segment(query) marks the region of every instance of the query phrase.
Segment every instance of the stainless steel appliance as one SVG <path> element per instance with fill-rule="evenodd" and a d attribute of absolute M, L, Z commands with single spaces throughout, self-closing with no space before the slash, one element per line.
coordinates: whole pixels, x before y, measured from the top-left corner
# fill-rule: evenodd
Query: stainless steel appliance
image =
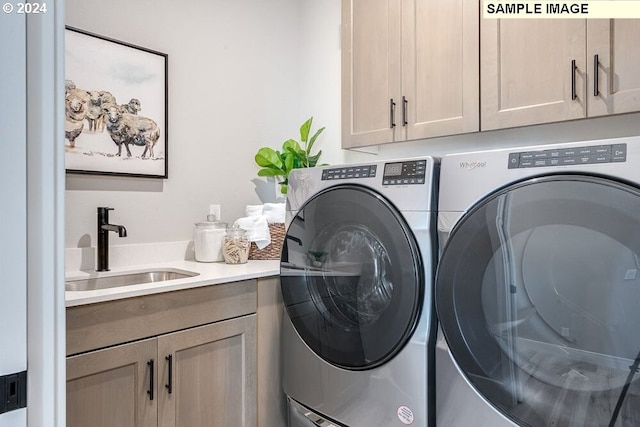
<path fill-rule="evenodd" d="M 287 313 L 283 329 L 283 388 L 289 399 L 289 422 L 292 427 L 320 426 L 387 427 L 411 425 L 417 427 L 433 426 L 433 352 L 435 340 L 435 324 L 432 297 L 433 272 L 436 249 L 433 233 L 435 229 L 435 182 L 438 164 L 432 157 L 319 168 L 294 170 L 289 178 L 289 191 L 287 197 L 287 230 L 281 264 L 281 279 L 283 298 Z"/>
<path fill-rule="evenodd" d="M 436 349 L 436 425 L 449 427 L 468 426 L 640 426 L 638 366 L 640 347 L 640 258 L 640 137 L 635 137 L 449 155 L 442 160 L 438 224 L 444 246 L 439 262 L 435 288 L 436 307 L 440 325 Z"/>

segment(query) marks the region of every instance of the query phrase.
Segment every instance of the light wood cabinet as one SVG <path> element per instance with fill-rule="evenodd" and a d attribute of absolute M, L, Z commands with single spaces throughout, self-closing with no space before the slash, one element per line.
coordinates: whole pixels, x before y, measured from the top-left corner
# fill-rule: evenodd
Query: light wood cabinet
<path fill-rule="evenodd" d="M 193 426 L 214 427 L 257 427 L 256 321 L 257 297 L 255 280 L 245 281 L 67 308 L 67 426 L 72 427 L 100 426 L 105 427 L 137 426 L 144 427 L 189 427 Z"/>
<path fill-rule="evenodd" d="M 515 20 L 481 19 L 481 130 L 487 130 L 568 120 L 640 110 L 640 77 L 637 71 L 640 66 L 640 45 L 636 42 L 640 36 L 640 20 L 555 20 L 537 19 Z M 595 74 L 597 68 L 598 95 L 594 95 Z M 598 63 L 596 67 L 594 55 L 598 55 Z"/>
<path fill-rule="evenodd" d="M 192 426 L 213 427 L 239 426 L 256 427 L 256 315 L 250 315 L 158 337 L 158 354 L 161 368 L 159 390 L 159 427 L 188 427 Z"/>
<path fill-rule="evenodd" d="M 586 73 L 593 73 L 586 91 L 588 117 L 640 111 L 640 42 L 640 19 L 612 19 L 610 20 L 587 20 L 587 56 Z M 594 85 L 597 80 L 597 86 Z"/>
<path fill-rule="evenodd" d="M 258 418 L 258 427 L 286 427 L 286 401 L 282 385 L 281 347 L 281 330 L 284 313 L 279 277 L 272 277 L 258 280 L 257 335 L 257 346 Z"/>
<path fill-rule="evenodd" d="M 479 3 L 463 0 L 342 0 L 342 145 L 344 149 L 474 131 L 479 130 L 479 109 L 478 41 Z"/>
<path fill-rule="evenodd" d="M 149 366 L 148 362 L 157 360 L 156 339 L 149 339 L 67 358 L 67 410 L 67 427 L 114 427 L 118 426 L 139 427 L 157 427 L 157 398 L 152 400 L 147 391 L 152 390 L 156 394 L 155 385 L 151 383 L 152 378 L 157 378 L 155 362 Z"/>

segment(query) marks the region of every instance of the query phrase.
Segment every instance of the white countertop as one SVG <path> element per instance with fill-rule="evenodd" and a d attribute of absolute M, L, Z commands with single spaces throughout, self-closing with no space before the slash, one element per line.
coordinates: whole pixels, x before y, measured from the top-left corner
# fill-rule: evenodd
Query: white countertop
<path fill-rule="evenodd" d="M 94 303 L 159 293 L 204 286 L 279 275 L 280 262 L 276 260 L 251 260 L 244 264 L 233 265 L 222 263 L 202 263 L 194 261 L 178 260 L 123 267 L 111 268 L 111 271 L 98 273 L 94 271 L 65 271 L 66 280 L 79 280 L 126 273 L 134 273 L 149 270 L 185 270 L 189 272 L 198 273 L 196 276 L 145 284 L 124 286 L 106 289 L 82 291 L 65 291 L 66 306 L 70 307 Z"/>

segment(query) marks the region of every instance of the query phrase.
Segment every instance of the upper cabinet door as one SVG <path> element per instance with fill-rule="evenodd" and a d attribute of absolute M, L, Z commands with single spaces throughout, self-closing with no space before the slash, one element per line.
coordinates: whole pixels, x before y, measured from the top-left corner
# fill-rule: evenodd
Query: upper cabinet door
<path fill-rule="evenodd" d="M 343 0 L 342 18 L 343 26 L 342 89 L 342 148 L 350 148 L 475 131 L 479 129 L 479 108 L 478 104 L 479 84 L 478 56 L 479 30 L 479 2 L 464 0 Z"/>
<path fill-rule="evenodd" d="M 400 86 L 401 64 L 400 48 L 401 36 L 399 0 L 343 0 L 342 5 L 342 131 L 343 147 L 348 148 L 379 144 L 396 140 L 402 126 L 398 121 L 401 104 L 401 90 Z"/>
<path fill-rule="evenodd" d="M 402 44 L 403 76 L 402 80 L 403 104 L 400 119 L 406 121 L 406 140 L 479 131 L 479 2 L 464 0 L 402 0 Z"/>
<path fill-rule="evenodd" d="M 598 116 L 636 111 L 640 110 L 640 35 L 640 19 L 611 19 L 609 20 L 587 20 L 587 73 L 592 74 L 591 83 L 587 89 L 588 109 L 588 116 Z M 597 86 L 594 84 L 597 76 Z"/>
<path fill-rule="evenodd" d="M 586 117 L 585 97 L 586 81 L 586 20 L 524 19 L 481 19 L 481 130 L 485 130 L 552 122 Z M 574 60 L 576 68 L 571 67 Z"/>

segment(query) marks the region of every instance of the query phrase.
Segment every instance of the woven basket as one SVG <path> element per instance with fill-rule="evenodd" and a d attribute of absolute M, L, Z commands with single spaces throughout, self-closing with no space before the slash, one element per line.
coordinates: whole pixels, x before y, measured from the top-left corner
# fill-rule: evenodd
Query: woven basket
<path fill-rule="evenodd" d="M 249 252 L 249 260 L 275 260 L 280 258 L 285 235 L 285 227 L 284 223 L 269 223 L 268 225 L 271 237 L 271 243 L 261 250 L 256 246 L 255 242 L 252 241 Z"/>

